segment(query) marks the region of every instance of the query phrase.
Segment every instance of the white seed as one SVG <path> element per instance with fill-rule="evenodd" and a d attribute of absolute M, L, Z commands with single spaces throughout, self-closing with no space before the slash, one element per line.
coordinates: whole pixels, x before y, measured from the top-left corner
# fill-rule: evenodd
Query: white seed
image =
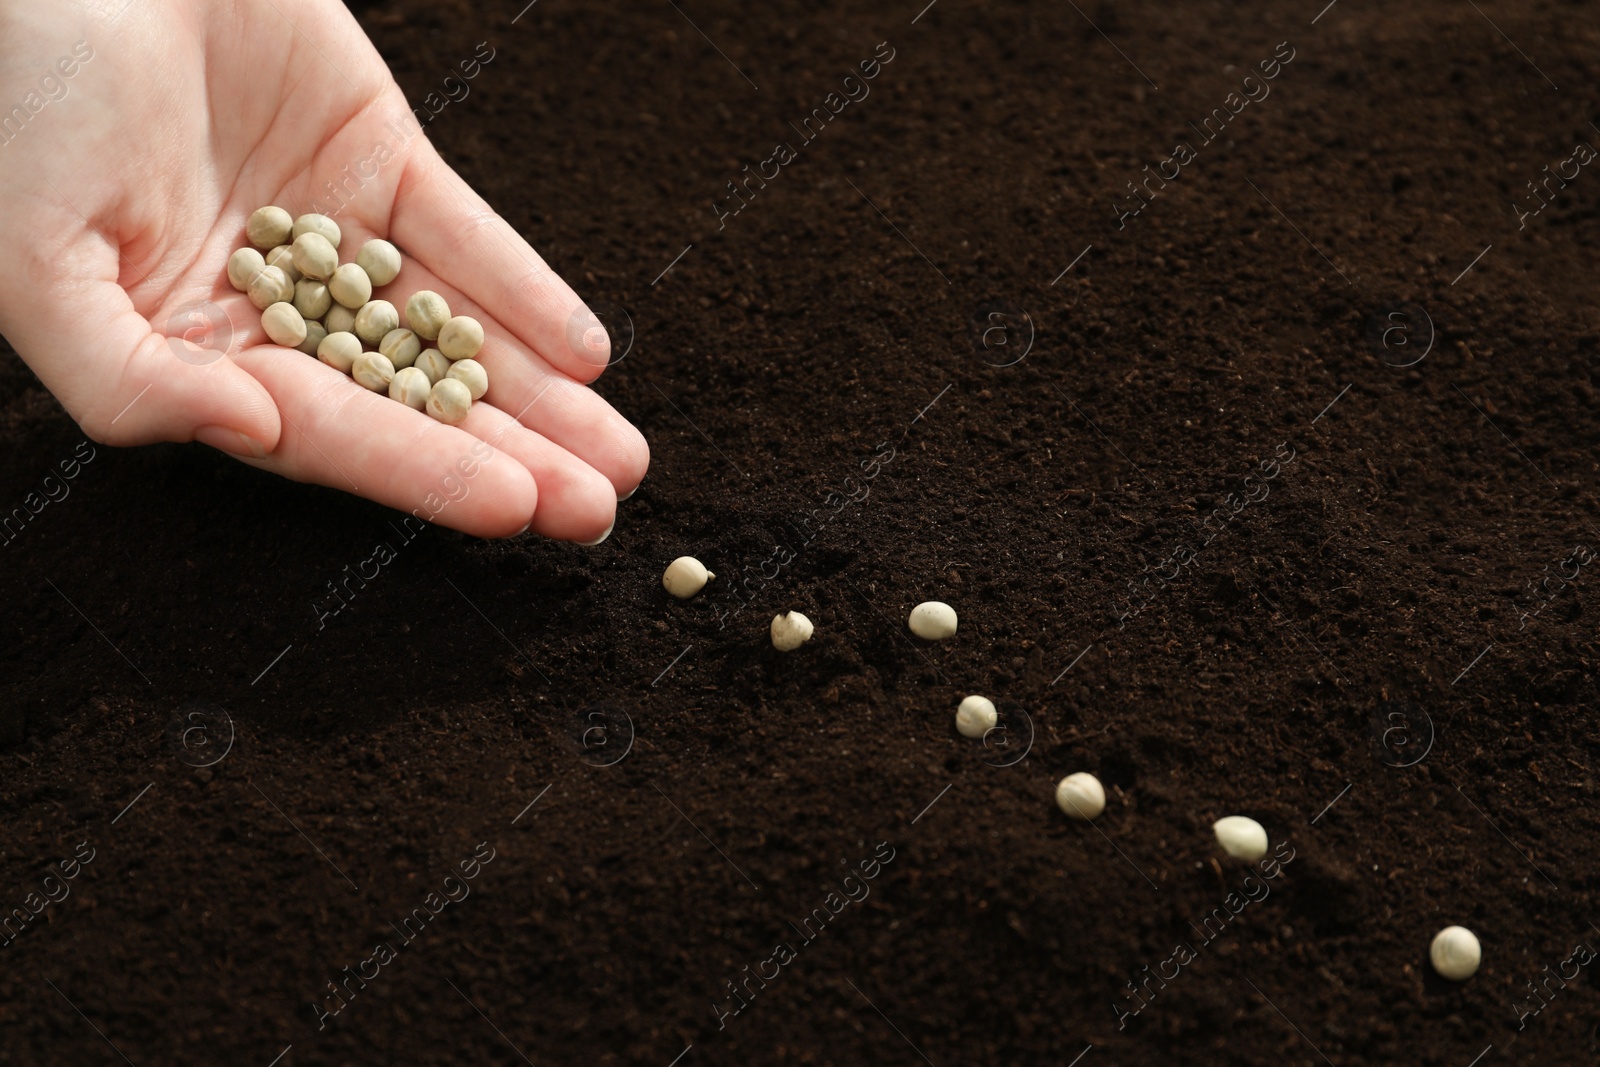
<path fill-rule="evenodd" d="M 303 276 L 326 282 L 339 267 L 336 247 L 319 233 L 307 232 L 296 237 L 292 247 L 293 265 Z"/>
<path fill-rule="evenodd" d="M 338 266 L 328 280 L 330 294 L 340 305 L 357 311 L 371 299 L 373 285 L 365 272 L 357 265 L 348 263 Z"/>
<path fill-rule="evenodd" d="M 262 253 L 254 248 L 240 248 L 231 255 L 227 267 L 227 273 L 231 286 L 241 292 L 248 292 L 250 280 L 266 266 Z"/>
<path fill-rule="evenodd" d="M 324 317 L 324 324 L 330 333 L 354 333 L 354 325 L 357 312 L 336 302 L 329 310 Z"/>
<path fill-rule="evenodd" d="M 295 287 L 283 270 L 269 265 L 265 267 L 251 279 L 248 289 L 249 300 L 262 312 L 275 303 L 292 301 Z"/>
<path fill-rule="evenodd" d="M 292 234 L 295 240 L 307 233 L 316 233 L 326 239 L 336 250 L 339 246 L 342 238 L 340 227 L 332 218 L 322 214 L 310 213 L 296 218 L 293 223 Z"/>
<path fill-rule="evenodd" d="M 1077 772 L 1059 781 L 1056 791 L 1056 801 L 1061 810 L 1071 818 L 1081 821 L 1089 821 L 1101 814 L 1105 806 L 1105 792 L 1099 780 L 1094 776 L 1085 772 Z"/>
<path fill-rule="evenodd" d="M 300 270 L 294 265 L 292 245 L 284 244 L 275 247 L 266 254 L 264 258 L 267 265 L 277 267 L 285 272 L 292 283 L 299 281 L 302 277 Z"/>
<path fill-rule="evenodd" d="M 774 648 L 782 652 L 793 651 L 808 641 L 813 636 L 814 626 L 807 616 L 797 611 L 792 611 L 779 615 L 775 615 L 770 626 L 770 635 Z"/>
<path fill-rule="evenodd" d="M 488 386 L 488 377 L 485 369 L 477 360 L 463 359 L 451 364 L 446 376 L 460 381 L 468 387 L 474 401 L 481 399 L 486 393 Z"/>
<path fill-rule="evenodd" d="M 458 381 L 446 378 L 441 380 L 433 385 L 426 402 L 426 412 L 439 421 L 451 425 L 459 424 L 466 418 L 472 403 L 469 391 L 465 385 Z"/>
<path fill-rule="evenodd" d="M 386 393 L 395 375 L 395 370 L 388 358 L 377 352 L 363 352 L 353 361 L 351 374 L 356 382 L 369 390 Z"/>
<path fill-rule="evenodd" d="M 915 635 L 928 640 L 941 640 L 956 634 L 958 622 L 957 615 L 953 608 L 943 602 L 931 601 L 918 604 L 909 615 L 908 626 Z"/>
<path fill-rule="evenodd" d="M 287 211 L 275 206 L 268 206 L 257 209 L 250 217 L 247 224 L 247 236 L 250 243 L 263 252 L 289 240 L 292 232 L 292 220 Z"/>
<path fill-rule="evenodd" d="M 305 354 L 315 357 L 322 341 L 328 336 L 328 332 L 322 323 L 312 320 L 305 322 L 306 332 L 306 339 L 296 348 Z"/>
<path fill-rule="evenodd" d="M 681 599 L 689 599 L 701 591 L 709 580 L 716 577 L 714 573 L 707 570 L 696 558 L 684 556 L 676 559 L 667 567 L 663 575 L 663 586 L 670 594 Z"/>
<path fill-rule="evenodd" d="M 451 318 L 448 305 L 442 296 L 433 291 L 421 290 L 414 294 L 406 303 L 405 312 L 407 325 L 420 337 L 430 341 L 436 340 L 442 328 Z"/>
<path fill-rule="evenodd" d="M 424 349 L 417 357 L 413 365 L 424 372 L 428 378 L 431 386 L 446 378 L 452 365 L 444 356 L 435 349 Z"/>
<path fill-rule="evenodd" d="M 437 343 L 439 350 L 452 361 L 474 358 L 480 351 L 484 342 L 484 329 L 477 319 L 467 316 L 454 316 L 448 320 L 438 332 Z"/>
<path fill-rule="evenodd" d="M 1438 932 L 1430 946 L 1430 960 L 1436 972 L 1445 978 L 1455 981 L 1464 981 L 1475 973 L 1481 963 L 1481 946 L 1476 936 L 1469 930 L 1460 926 L 1449 926 Z"/>
<path fill-rule="evenodd" d="M 976 739 L 984 737 L 998 722 L 997 710 L 991 701 L 981 696 L 972 695 L 963 699 L 956 714 L 956 724 L 958 732 L 968 738 Z"/>
<path fill-rule="evenodd" d="M 397 370 L 388 390 L 390 398 L 419 411 L 424 410 L 431 391 L 432 385 L 425 373 L 413 366 Z"/>
<path fill-rule="evenodd" d="M 352 372 L 355 360 L 362 354 L 361 342 L 353 333 L 338 331 L 329 333 L 318 347 L 317 356 L 320 361 L 347 375 Z"/>
<path fill-rule="evenodd" d="M 1215 822 L 1213 828 L 1218 844 L 1230 857 L 1253 863 L 1265 856 L 1268 850 L 1268 836 L 1263 826 L 1254 820 L 1243 816 L 1229 816 Z"/>
<path fill-rule="evenodd" d="M 292 304 L 285 302 L 279 302 L 271 305 L 263 311 L 262 324 L 265 331 L 273 342 L 284 347 L 297 348 L 306 338 L 305 320 Z"/>
<path fill-rule="evenodd" d="M 397 370 L 410 367 L 415 363 L 421 351 L 421 343 L 410 330 L 398 328 L 388 332 L 380 342 L 378 350 L 390 359 Z"/>
<path fill-rule="evenodd" d="M 331 309 L 332 301 L 328 288 L 324 283 L 308 278 L 303 278 L 295 283 L 294 306 L 306 320 L 319 320 Z"/>
<path fill-rule="evenodd" d="M 398 249 L 390 242 L 380 239 L 374 239 L 366 242 L 359 252 L 355 262 L 369 277 L 372 286 L 379 287 L 386 285 L 393 281 L 401 269 L 402 259 Z"/>
<path fill-rule="evenodd" d="M 375 349 L 389 332 L 399 327 L 399 316 L 393 304 L 382 300 L 376 300 L 367 302 L 356 314 L 354 325 L 354 333 L 370 348 Z"/>

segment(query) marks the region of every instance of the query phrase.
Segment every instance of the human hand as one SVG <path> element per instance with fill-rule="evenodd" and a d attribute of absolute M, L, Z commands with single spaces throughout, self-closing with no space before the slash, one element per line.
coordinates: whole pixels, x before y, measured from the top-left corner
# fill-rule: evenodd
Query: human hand
<path fill-rule="evenodd" d="M 648 467 L 648 447 L 639 432 L 587 387 L 610 359 L 607 334 L 571 288 L 434 152 L 375 48 L 338 0 L 134 0 L 5 6 L 0 23 L 0 248 L 0 331 L 92 439 L 114 445 L 197 440 L 287 477 L 346 490 L 479 536 L 508 536 L 526 527 L 551 538 L 591 542 L 610 531 L 618 497 L 632 493 Z M 398 244 L 406 266 L 381 296 L 400 308 L 417 289 L 437 290 L 455 313 L 478 317 L 488 337 L 480 355 L 491 389 L 460 426 L 449 426 L 363 388 L 313 357 L 269 343 L 256 309 L 227 283 L 225 266 L 253 209 L 267 204 L 333 215 L 343 231 L 339 258 L 347 263 L 372 236 Z M 198 305 L 223 327 L 197 345 L 181 339 Z"/>

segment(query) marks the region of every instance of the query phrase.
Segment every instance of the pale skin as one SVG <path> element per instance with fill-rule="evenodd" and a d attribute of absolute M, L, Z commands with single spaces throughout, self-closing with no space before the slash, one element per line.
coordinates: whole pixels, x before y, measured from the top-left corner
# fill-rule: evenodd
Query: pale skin
<path fill-rule="evenodd" d="M 434 150 L 376 50 L 338 0 L 146 0 L 35 4 L 0 2 L 0 109 L 23 106 L 27 122 L 0 135 L 0 331 L 92 440 L 114 445 L 197 441 L 294 480 L 339 488 L 478 536 L 499 537 L 523 531 L 587 544 L 610 533 L 618 499 L 634 491 L 648 467 L 649 449 L 639 432 L 588 387 L 610 359 L 610 339 L 576 294 Z M 410 294 L 428 288 L 483 324 L 489 391 L 459 426 L 447 426 L 359 385 L 308 355 L 271 344 L 248 297 L 229 286 L 225 268 L 253 209 L 275 203 L 295 215 L 336 205 L 324 183 L 346 179 L 361 166 L 360 181 L 334 216 L 343 232 L 338 258 L 350 263 L 365 240 L 382 236 L 399 246 L 406 261 L 397 280 L 373 295 L 403 308 Z M 56 66 L 82 40 L 93 55 L 68 78 Z M 187 310 L 198 303 L 215 327 L 196 330 Z"/>

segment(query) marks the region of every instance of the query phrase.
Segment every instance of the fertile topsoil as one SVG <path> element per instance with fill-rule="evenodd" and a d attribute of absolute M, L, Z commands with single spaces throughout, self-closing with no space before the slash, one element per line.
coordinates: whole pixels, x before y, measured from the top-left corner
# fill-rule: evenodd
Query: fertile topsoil
<path fill-rule="evenodd" d="M 0 909 L 46 904 L 2 951 L 0 1060 L 27 1063 L 291 1064 L 1409 1064 L 1590 1064 L 1599 1050 L 1595 644 L 1597 256 L 1597 11 L 1592 3 L 1144 3 L 682 3 L 496 4 L 402 1 L 357 12 L 418 107 L 485 40 L 496 57 L 426 128 L 439 148 L 605 317 L 626 354 L 597 386 L 651 441 L 652 471 L 601 547 L 401 533 L 385 508 L 261 474 L 198 446 L 94 450 L 15 357 L 0 358 L 0 503 L 9 514 L 72 459 L 76 476 L 2 547 Z M 1281 862 L 1257 873 L 1217 855 L 1209 826 L 1229 813 L 1262 821 Z M 1443 982 L 1426 963 L 1430 938 L 1451 923 L 1477 932 L 1484 965 L 1469 982 Z M 1056 780 L 1081 769 L 1101 777 L 1109 803 L 1093 825 L 1067 821 L 1052 800 Z M 992 696 L 1008 727 L 983 745 L 955 734 L 952 712 L 968 692 Z M 934 646 L 908 636 L 905 615 L 925 598 L 955 605 L 961 632 Z M 719 574 L 698 600 L 671 600 L 659 575 L 681 553 Z M 817 637 L 787 656 L 770 648 L 767 621 L 788 608 L 811 616 Z M 383 541 L 397 554 L 372 580 L 351 579 Z"/>

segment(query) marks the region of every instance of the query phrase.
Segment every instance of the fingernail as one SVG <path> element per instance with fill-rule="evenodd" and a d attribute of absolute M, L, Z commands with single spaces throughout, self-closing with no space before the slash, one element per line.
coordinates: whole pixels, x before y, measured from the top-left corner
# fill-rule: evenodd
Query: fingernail
<path fill-rule="evenodd" d="M 628 500 L 635 495 L 638 490 L 639 486 L 636 485 L 634 488 L 618 498 L 619 502 Z"/>
<path fill-rule="evenodd" d="M 528 532 L 531 527 L 531 522 L 510 536 L 515 537 Z"/>
<path fill-rule="evenodd" d="M 612 524 L 607 528 L 605 532 L 596 539 L 589 542 L 580 542 L 583 546 L 590 547 L 597 546 L 605 541 L 614 530 L 615 522 L 614 518 Z"/>
<path fill-rule="evenodd" d="M 598 366 L 606 366 L 610 360 L 610 350 L 609 335 L 602 325 L 594 325 L 584 331 L 581 340 L 581 357 L 588 363 Z"/>
<path fill-rule="evenodd" d="M 195 440 L 229 454 L 242 457 L 260 459 L 265 457 L 267 451 L 261 443 L 250 437 L 230 428 L 219 426 L 205 426 L 196 430 L 194 434 Z"/>

